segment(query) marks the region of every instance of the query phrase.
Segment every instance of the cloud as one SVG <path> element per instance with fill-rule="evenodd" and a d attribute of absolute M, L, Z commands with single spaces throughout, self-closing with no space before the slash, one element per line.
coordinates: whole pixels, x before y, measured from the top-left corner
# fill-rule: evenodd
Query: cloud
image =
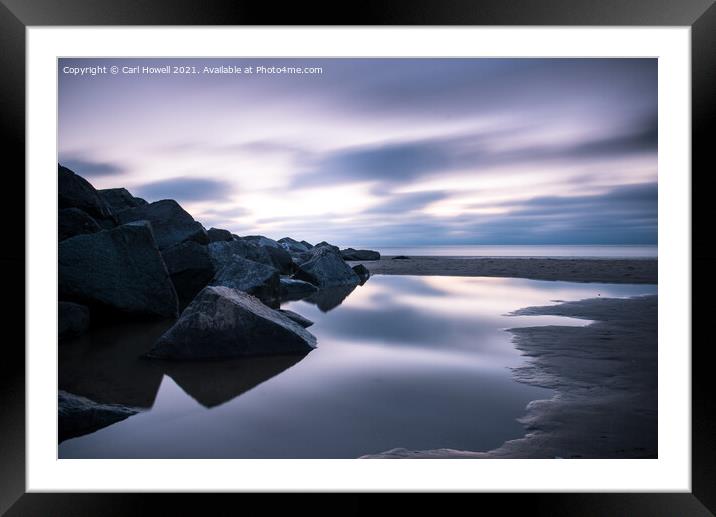
<path fill-rule="evenodd" d="M 443 191 L 428 191 L 424 192 L 420 192 L 400 194 L 390 194 L 386 196 L 382 202 L 364 211 L 365 214 L 375 215 L 388 214 L 403 214 L 422 209 L 434 202 L 448 197 L 450 193 Z"/>
<path fill-rule="evenodd" d="M 177 177 L 141 185 L 134 188 L 138 195 L 150 201 L 154 201 L 162 199 L 174 199 L 178 201 L 199 201 L 218 200 L 225 199 L 230 193 L 231 186 L 226 182 L 212 179 L 193 177 Z"/>
<path fill-rule="evenodd" d="M 75 156 L 61 156 L 59 161 L 64 166 L 76 173 L 86 178 L 116 175 L 124 173 L 125 169 L 118 164 L 104 161 L 95 161 Z"/>

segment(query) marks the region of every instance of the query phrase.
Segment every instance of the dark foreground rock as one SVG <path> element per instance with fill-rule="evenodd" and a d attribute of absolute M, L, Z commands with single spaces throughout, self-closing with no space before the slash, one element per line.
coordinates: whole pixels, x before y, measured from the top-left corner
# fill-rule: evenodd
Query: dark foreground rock
<path fill-rule="evenodd" d="M 60 442 L 70 438 L 88 434 L 134 415 L 138 410 L 125 406 L 110 404 L 100 404 L 89 399 L 60 390 L 58 394 L 58 438 Z"/>
<path fill-rule="evenodd" d="M 207 232 L 210 242 L 232 241 L 234 238 L 232 234 L 228 230 L 213 228 L 212 226 Z"/>
<path fill-rule="evenodd" d="M 78 208 L 95 218 L 105 219 L 114 217 L 109 206 L 89 182 L 69 169 L 58 164 L 58 209 L 71 208 Z"/>
<path fill-rule="evenodd" d="M 87 331 L 89 326 L 90 318 L 89 310 L 86 306 L 69 302 L 59 302 L 58 307 L 58 335 L 59 339 L 64 339 L 80 335 Z"/>
<path fill-rule="evenodd" d="M 359 277 L 353 270 L 341 257 L 339 253 L 328 246 L 319 247 L 318 244 L 311 252 L 311 258 L 299 266 L 294 278 L 309 282 L 319 287 L 327 287 L 353 285 L 357 285 L 360 281 Z"/>
<path fill-rule="evenodd" d="M 215 272 L 214 266 L 210 258 L 207 247 L 192 241 L 186 241 L 161 252 L 173 285 L 177 293 L 180 308 L 186 307 L 198 292 L 206 286 L 213 279 Z"/>
<path fill-rule="evenodd" d="M 358 260 L 363 261 L 367 261 L 380 260 L 381 257 L 379 252 L 370 250 L 357 250 L 352 248 L 348 248 L 341 251 L 341 255 L 344 260 L 356 261 Z"/>
<path fill-rule="evenodd" d="M 276 247 L 266 246 L 265 249 L 272 262 L 274 267 L 282 274 L 289 275 L 295 271 L 295 266 L 292 257 L 287 251 L 280 247 Z"/>
<path fill-rule="evenodd" d="M 102 230 L 98 223 L 88 214 L 79 208 L 65 208 L 58 211 L 58 241 L 62 241 L 69 238 L 79 235 L 95 233 Z"/>
<path fill-rule="evenodd" d="M 237 290 L 220 286 L 210 286 L 202 290 L 182 314 L 178 321 L 159 339 L 147 355 L 151 358 L 189 360 L 225 358 L 230 357 L 297 353 L 304 354 L 316 347 L 316 338 L 289 318 L 279 312 L 268 307 L 255 297 Z"/>
<path fill-rule="evenodd" d="M 211 285 L 233 288 L 253 295 L 264 301 L 270 302 L 278 299 L 279 295 L 280 276 L 278 271 L 272 267 L 239 257 L 235 257 L 232 262 L 222 268 L 211 281 Z"/>
<path fill-rule="evenodd" d="M 288 310 L 284 309 L 280 309 L 277 311 L 284 315 L 304 328 L 308 328 L 314 324 L 314 322 L 293 311 Z"/>
<path fill-rule="evenodd" d="M 189 214 L 174 200 L 163 200 L 123 211 L 116 214 L 121 224 L 137 221 L 145 220 L 151 223 L 157 244 L 161 250 L 169 248 L 182 242 L 191 240 L 201 244 L 209 244 L 209 239 L 207 233 L 203 226 Z"/>
<path fill-rule="evenodd" d="M 120 226 L 114 229 L 89 235 L 79 235 L 59 243 L 59 296 L 61 300 L 75 301 L 103 311 L 109 310 L 130 315 L 173 317 L 177 315 L 177 296 L 149 226 L 145 221 Z"/>
<path fill-rule="evenodd" d="M 265 247 L 255 245 L 243 240 L 235 240 L 228 242 L 213 242 L 209 244 L 208 249 L 211 259 L 217 271 L 230 264 L 238 257 L 274 267 L 274 261 Z"/>
<path fill-rule="evenodd" d="M 134 197 L 126 188 L 113 188 L 109 189 L 101 189 L 98 192 L 103 199 L 110 207 L 114 213 L 127 209 L 142 206 L 148 204 L 144 199 Z"/>
<path fill-rule="evenodd" d="M 280 294 L 282 300 L 299 300 L 316 292 L 319 289 L 311 283 L 291 278 L 282 277 L 280 280 Z"/>
<path fill-rule="evenodd" d="M 357 274 L 360 279 L 360 285 L 363 285 L 370 278 L 370 272 L 363 264 L 359 264 L 352 267 L 353 271 Z"/>

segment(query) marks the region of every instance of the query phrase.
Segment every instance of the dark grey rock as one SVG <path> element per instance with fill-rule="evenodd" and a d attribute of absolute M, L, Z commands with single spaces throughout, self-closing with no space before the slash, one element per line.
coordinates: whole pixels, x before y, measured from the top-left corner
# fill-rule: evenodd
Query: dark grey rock
<path fill-rule="evenodd" d="M 208 244 L 209 240 L 206 230 L 174 200 L 163 200 L 119 212 L 116 216 L 122 224 L 135 221 L 144 220 L 151 222 L 157 245 L 163 250 L 182 242 L 190 240 L 202 244 Z"/>
<path fill-rule="evenodd" d="M 265 250 L 268 254 L 274 266 L 281 274 L 290 275 L 295 271 L 295 266 L 292 257 L 285 249 L 278 247 L 264 246 Z"/>
<path fill-rule="evenodd" d="M 277 242 L 287 251 L 294 253 L 302 253 L 307 251 L 313 247 L 307 244 L 309 243 L 299 242 L 289 237 L 284 237 Z"/>
<path fill-rule="evenodd" d="M 87 235 L 74 236 L 59 243 L 59 296 L 61 300 L 75 301 L 103 311 L 109 310 L 131 315 L 140 315 L 164 317 L 175 317 L 177 313 L 177 297 L 165 265 L 155 241 L 149 224 L 143 221 L 120 226 L 114 229 Z"/>
<path fill-rule="evenodd" d="M 327 246 L 323 247 L 316 246 L 311 252 L 311 257 L 308 261 L 304 262 L 298 267 L 298 271 L 294 274 L 294 278 L 309 282 L 319 287 L 326 287 L 346 285 L 355 285 L 359 283 L 360 279 L 349 265 L 343 260 L 338 252 Z"/>
<path fill-rule="evenodd" d="M 102 198 L 110 207 L 114 213 L 127 209 L 142 206 L 148 204 L 143 199 L 134 197 L 127 189 L 123 188 L 100 189 L 98 192 Z"/>
<path fill-rule="evenodd" d="M 264 246 L 268 247 L 281 248 L 281 245 L 276 241 L 267 237 L 259 235 L 254 235 L 250 236 L 246 236 L 242 238 L 245 241 L 258 246 Z"/>
<path fill-rule="evenodd" d="M 58 305 L 58 335 L 59 339 L 63 339 L 78 336 L 86 332 L 89 326 L 90 317 L 89 310 L 86 306 L 74 303 L 60 301 Z"/>
<path fill-rule="evenodd" d="M 275 262 L 265 247 L 255 245 L 241 239 L 240 240 L 230 241 L 213 242 L 208 245 L 208 250 L 212 261 L 217 271 L 229 264 L 237 257 L 246 259 L 273 267 Z"/>
<path fill-rule="evenodd" d="M 329 248 L 338 253 L 340 253 L 340 251 L 339 247 L 328 243 L 326 241 L 322 241 L 314 246 L 314 248 L 318 248 L 325 247 Z"/>
<path fill-rule="evenodd" d="M 124 406 L 111 404 L 100 404 L 89 399 L 60 390 L 58 394 L 58 442 L 74 437 L 85 435 L 125 419 L 137 413 L 136 409 Z"/>
<path fill-rule="evenodd" d="M 233 235 L 228 230 L 213 228 L 212 226 L 207 232 L 210 242 L 230 241 L 234 240 Z"/>
<path fill-rule="evenodd" d="M 357 250 L 352 248 L 348 248 L 341 251 L 341 255 L 344 260 L 357 261 L 367 261 L 380 260 L 380 253 L 376 251 L 368 250 Z"/>
<path fill-rule="evenodd" d="M 360 285 L 363 285 L 369 279 L 370 275 L 370 271 L 363 264 L 359 264 L 352 267 L 353 271 L 357 274 L 360 279 Z"/>
<path fill-rule="evenodd" d="M 311 283 L 291 278 L 281 277 L 280 282 L 280 291 L 281 299 L 285 301 L 290 300 L 300 300 L 318 291 L 318 288 Z"/>
<path fill-rule="evenodd" d="M 180 309 L 185 308 L 199 291 L 209 284 L 216 273 L 208 251 L 207 246 L 199 244 L 193 241 L 186 241 L 162 251 L 162 255 L 178 297 Z"/>
<path fill-rule="evenodd" d="M 299 242 L 304 245 L 309 250 L 314 247 L 313 245 L 308 242 L 304 240 L 303 240 Z"/>
<path fill-rule="evenodd" d="M 304 354 L 316 347 L 315 337 L 289 318 L 277 311 L 269 308 L 256 298 L 243 292 L 223 286 L 209 286 L 199 293 L 177 321 L 156 343 L 147 356 L 153 358 L 186 360 L 297 353 Z"/>
<path fill-rule="evenodd" d="M 400 256 L 396 256 L 392 257 L 392 260 L 410 260 L 410 257 L 402 255 L 398 255 Z"/>
<path fill-rule="evenodd" d="M 65 208 L 58 211 L 58 242 L 77 235 L 96 233 L 102 230 L 98 223 L 89 214 L 78 208 Z"/>
<path fill-rule="evenodd" d="M 91 216 L 98 219 L 112 218 L 113 214 L 109 206 L 89 182 L 69 169 L 58 164 L 58 209 L 71 208 L 79 208 Z"/>
<path fill-rule="evenodd" d="M 293 311 L 282 309 L 277 310 L 284 315 L 304 328 L 308 328 L 314 324 L 314 322 L 308 319 Z"/>
<path fill-rule="evenodd" d="M 266 302 L 273 302 L 279 299 L 279 288 L 280 276 L 278 271 L 273 267 L 239 257 L 234 257 L 231 262 L 218 271 L 212 280 L 210 285 L 228 287 L 251 294 Z"/>

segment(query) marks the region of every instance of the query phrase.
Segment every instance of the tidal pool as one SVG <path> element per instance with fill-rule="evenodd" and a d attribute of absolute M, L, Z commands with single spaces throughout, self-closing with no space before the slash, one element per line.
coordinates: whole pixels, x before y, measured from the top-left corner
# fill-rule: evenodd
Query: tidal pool
<path fill-rule="evenodd" d="M 621 297 L 657 293 L 656 285 L 585 284 L 502 278 L 376 276 L 353 290 L 329 290 L 307 300 L 288 302 L 281 305 L 316 322 L 309 330 L 318 338 L 318 348 L 305 356 L 269 357 L 198 363 L 152 361 L 140 357 L 172 322 L 144 323 L 105 328 L 59 346 L 59 388 L 104 403 L 118 403 L 142 409 L 138 414 L 87 435 L 71 438 L 59 444 L 59 458 L 354 458 L 395 448 L 422 449 L 445 448 L 486 451 L 525 434 L 519 421 L 529 401 L 552 397 L 550 390 L 519 383 L 512 378 L 510 369 L 525 361 L 513 345 L 507 328 L 538 325 L 586 325 L 588 321 L 552 316 L 507 316 L 510 312 L 525 307 L 593 297 Z"/>

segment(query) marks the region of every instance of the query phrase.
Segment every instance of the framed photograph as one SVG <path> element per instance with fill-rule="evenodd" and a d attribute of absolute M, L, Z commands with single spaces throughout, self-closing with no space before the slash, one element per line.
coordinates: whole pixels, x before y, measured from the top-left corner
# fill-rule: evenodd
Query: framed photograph
<path fill-rule="evenodd" d="M 352 21 L 329 11 L 271 13 L 252 4 L 135 2 L 111 6 L 98 2 L 3 2 L 3 119 L 15 186 L 25 207 L 11 211 L 11 242 L 25 242 L 5 255 L 13 287 L 23 290 L 24 349 L 14 347 L 3 378 L 2 510 L 11 515 L 71 514 L 82 504 L 94 514 L 141 513 L 160 493 L 351 492 L 345 511 L 357 510 L 370 492 L 462 492 L 500 498 L 508 508 L 552 515 L 710 515 L 715 511 L 713 402 L 708 397 L 705 349 L 692 330 L 705 305 L 692 304 L 692 276 L 709 285 L 710 254 L 693 242 L 706 216 L 696 210 L 693 170 L 712 160 L 705 134 L 712 123 L 716 11 L 711 2 L 637 2 L 607 11 L 587 3 L 552 0 L 518 10 L 511 2 L 369 4 Z M 179 511 L 215 508 L 199 495 Z"/>

